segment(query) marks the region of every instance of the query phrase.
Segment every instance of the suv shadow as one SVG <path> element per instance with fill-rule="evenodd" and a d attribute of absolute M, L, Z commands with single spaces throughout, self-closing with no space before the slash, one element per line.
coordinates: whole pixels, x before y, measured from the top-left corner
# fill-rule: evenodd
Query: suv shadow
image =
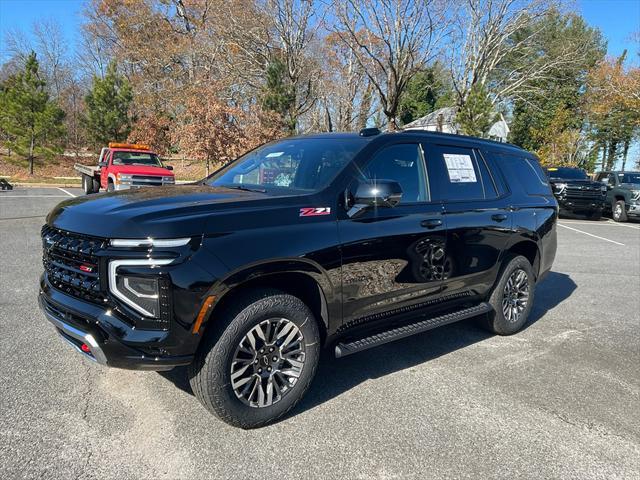
<path fill-rule="evenodd" d="M 355 355 L 336 359 L 330 349 L 324 349 L 315 378 L 309 390 L 301 401 L 285 418 L 294 416 L 332 399 L 368 380 L 382 377 L 426 362 L 489 338 L 494 335 L 477 326 L 477 319 L 472 319 L 437 328 L 421 334 L 409 337 L 362 352 Z M 550 271 L 547 276 L 536 288 L 536 297 L 529 321 L 522 330 L 528 328 L 543 317 L 547 311 L 557 306 L 571 295 L 577 287 L 574 281 L 566 274 Z M 158 373 L 184 391 L 193 395 L 188 380 L 186 367 L 181 367 L 168 371 Z"/>

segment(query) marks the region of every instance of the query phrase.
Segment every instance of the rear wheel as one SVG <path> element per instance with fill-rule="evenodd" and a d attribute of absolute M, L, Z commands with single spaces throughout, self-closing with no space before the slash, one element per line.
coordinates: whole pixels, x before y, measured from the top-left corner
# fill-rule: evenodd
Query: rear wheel
<path fill-rule="evenodd" d="M 627 220 L 626 205 L 624 200 L 616 200 L 612 205 L 612 217 L 614 221 L 619 222 L 626 222 Z"/>
<path fill-rule="evenodd" d="M 535 288 L 535 279 L 532 267 L 528 260 L 523 256 L 511 256 L 506 261 L 488 302 L 493 306 L 493 312 L 487 314 L 486 323 L 487 328 L 494 333 L 501 335 L 508 335 L 518 332 L 526 323 L 533 304 Z"/>
<path fill-rule="evenodd" d="M 208 410 L 230 425 L 246 428 L 256 428 L 276 420 L 288 412 L 302 397 L 312 381 L 318 362 L 320 346 L 320 337 L 317 323 L 310 309 L 299 298 L 274 290 L 261 290 L 246 294 L 234 301 L 234 308 L 226 311 L 216 318 L 214 330 L 208 331 L 195 360 L 189 368 L 190 382 L 195 395 Z"/>
<path fill-rule="evenodd" d="M 82 174 L 82 184 L 83 190 L 85 194 L 90 194 L 94 193 L 94 188 L 93 190 L 94 184 L 93 179 L 87 175 Z"/>

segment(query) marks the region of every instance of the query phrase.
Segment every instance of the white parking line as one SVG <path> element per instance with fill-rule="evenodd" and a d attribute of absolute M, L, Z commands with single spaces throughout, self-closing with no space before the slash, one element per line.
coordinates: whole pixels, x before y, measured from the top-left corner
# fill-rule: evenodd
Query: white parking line
<path fill-rule="evenodd" d="M 558 223 L 558 225 L 564 228 L 568 229 L 596 238 L 609 242 L 622 246 L 625 246 L 625 244 L 609 239 L 592 234 L 578 229 L 576 229 L 560 223 Z"/>
<path fill-rule="evenodd" d="M 68 198 L 68 195 L 0 195 L 0 198 Z"/>
<path fill-rule="evenodd" d="M 564 224 L 571 225 L 575 224 L 586 225 L 602 225 L 620 227 L 632 228 L 633 229 L 640 230 L 640 226 L 635 225 L 631 224 L 626 224 L 615 222 L 611 220 L 602 222 L 595 221 L 591 222 L 571 221 L 564 220 Z"/>
<path fill-rule="evenodd" d="M 62 188 L 58 187 L 57 188 L 68 195 L 72 197 L 76 197 L 77 196 L 73 194 Z"/>

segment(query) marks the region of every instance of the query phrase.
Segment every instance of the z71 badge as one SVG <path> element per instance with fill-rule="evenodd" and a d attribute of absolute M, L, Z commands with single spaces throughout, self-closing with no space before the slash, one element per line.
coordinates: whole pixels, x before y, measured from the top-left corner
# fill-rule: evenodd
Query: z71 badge
<path fill-rule="evenodd" d="M 306 207 L 300 209 L 299 215 L 300 217 L 328 215 L 332 212 L 330 207 Z"/>

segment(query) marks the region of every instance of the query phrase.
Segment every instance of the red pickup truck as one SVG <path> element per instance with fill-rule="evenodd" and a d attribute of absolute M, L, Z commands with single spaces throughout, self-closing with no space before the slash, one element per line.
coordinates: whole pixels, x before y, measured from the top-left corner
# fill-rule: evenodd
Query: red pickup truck
<path fill-rule="evenodd" d="M 175 181 L 173 167 L 163 165 L 158 156 L 146 145 L 117 143 L 109 143 L 108 147 L 102 148 L 97 166 L 91 166 L 75 164 L 74 169 L 82 174 L 82 184 L 84 191 L 88 194 L 97 192 L 101 189 L 112 191 L 146 186 L 173 185 Z"/>

